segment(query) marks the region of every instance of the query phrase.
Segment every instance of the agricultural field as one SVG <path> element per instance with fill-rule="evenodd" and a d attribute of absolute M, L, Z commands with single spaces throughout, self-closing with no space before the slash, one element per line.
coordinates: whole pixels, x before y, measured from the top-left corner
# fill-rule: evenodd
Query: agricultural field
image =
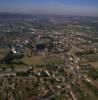
<path fill-rule="evenodd" d="M 98 94 L 98 89 L 97 88 L 93 86 L 89 83 L 86 81 L 82 80 L 81 82 L 80 80 L 79 86 L 77 86 L 79 85 L 75 86 L 75 90 L 77 90 L 80 97 L 80 99 L 78 100 L 97 100 L 98 97 L 97 92 Z M 88 86 L 88 84 L 89 84 L 89 85 Z"/>

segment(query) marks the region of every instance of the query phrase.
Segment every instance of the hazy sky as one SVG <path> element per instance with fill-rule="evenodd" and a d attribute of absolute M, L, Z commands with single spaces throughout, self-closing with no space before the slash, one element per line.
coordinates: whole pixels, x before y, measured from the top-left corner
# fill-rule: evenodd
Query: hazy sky
<path fill-rule="evenodd" d="M 0 12 L 12 12 L 17 13 L 15 12 L 20 13 L 28 13 L 35 14 L 33 13 L 40 14 L 53 14 L 68 15 L 77 15 L 92 16 L 98 16 L 98 0 L 0 0 Z"/>

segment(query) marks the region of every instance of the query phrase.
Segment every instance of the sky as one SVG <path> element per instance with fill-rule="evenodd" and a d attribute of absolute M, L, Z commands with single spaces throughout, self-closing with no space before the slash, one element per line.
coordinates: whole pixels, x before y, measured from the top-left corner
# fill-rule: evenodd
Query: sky
<path fill-rule="evenodd" d="M 4 12 L 17 13 L 21 13 L 36 14 L 51 14 L 66 15 L 76 15 L 91 16 L 98 16 L 98 0 L 0 0 L 0 12 Z"/>

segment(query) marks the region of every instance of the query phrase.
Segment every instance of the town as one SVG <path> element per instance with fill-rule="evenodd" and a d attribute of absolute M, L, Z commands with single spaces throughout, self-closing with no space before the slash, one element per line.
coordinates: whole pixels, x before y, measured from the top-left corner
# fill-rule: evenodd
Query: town
<path fill-rule="evenodd" d="M 45 16 L 17 15 L 12 15 L 8 14 L 5 21 L 5 17 L 0 17 L 0 100 L 88 100 L 97 100 L 98 98 L 98 17 L 90 17 L 68 16 Z M 2 16 L 6 16 L 3 13 Z"/>

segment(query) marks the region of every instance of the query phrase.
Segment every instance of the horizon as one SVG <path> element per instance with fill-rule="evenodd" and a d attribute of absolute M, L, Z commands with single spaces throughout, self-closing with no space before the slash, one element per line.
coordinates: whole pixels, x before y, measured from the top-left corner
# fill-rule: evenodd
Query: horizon
<path fill-rule="evenodd" d="M 98 17 L 98 0 L 74 0 L 74 3 L 73 0 L 65 0 L 67 1 L 63 0 L 29 0 L 31 1 L 23 0 L 9 0 L 11 1 L 7 0 L 0 0 L 0 13 L 13 13 L 28 14 L 44 14 L 48 15 L 46 14 L 51 15 L 66 15 L 81 16 L 93 16 Z"/>

